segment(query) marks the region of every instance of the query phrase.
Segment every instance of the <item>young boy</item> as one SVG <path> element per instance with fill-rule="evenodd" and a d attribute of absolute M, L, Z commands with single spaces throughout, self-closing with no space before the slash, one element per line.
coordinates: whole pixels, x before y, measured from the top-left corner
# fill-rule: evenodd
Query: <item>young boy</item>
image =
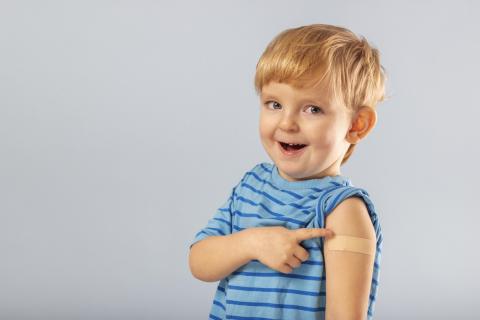
<path fill-rule="evenodd" d="M 336 26 L 315 24 L 286 30 L 273 39 L 262 55 L 256 67 L 255 87 L 261 101 L 260 122 L 259 128 L 262 144 L 273 163 L 260 163 L 247 172 L 233 189 L 229 198 L 196 236 L 190 247 L 189 263 L 192 274 L 198 279 L 211 282 L 220 280 L 210 312 L 210 319 L 372 319 L 378 285 L 381 251 L 383 239 L 379 220 L 370 196 L 364 189 L 355 187 L 348 178 L 340 174 L 340 167 L 351 155 L 356 144 L 372 130 L 376 122 L 376 105 L 384 99 L 385 74 L 379 60 L 379 52 L 349 30 Z"/>

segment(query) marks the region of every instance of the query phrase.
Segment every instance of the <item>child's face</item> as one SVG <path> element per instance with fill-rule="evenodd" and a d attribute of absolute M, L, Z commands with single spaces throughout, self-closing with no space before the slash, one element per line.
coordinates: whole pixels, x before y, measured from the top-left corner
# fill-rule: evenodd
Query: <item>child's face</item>
<path fill-rule="evenodd" d="M 352 115 L 345 106 L 334 103 L 332 96 L 328 89 L 322 86 L 305 89 L 297 89 L 287 83 L 272 82 L 263 87 L 260 98 L 261 102 L 260 121 L 259 126 L 261 141 L 266 151 L 277 167 L 281 176 L 290 181 L 318 178 L 340 174 L 340 164 L 349 145 L 346 139 L 351 123 Z M 283 149 L 280 142 L 285 142 L 301 144 L 307 145 L 291 154 Z"/>

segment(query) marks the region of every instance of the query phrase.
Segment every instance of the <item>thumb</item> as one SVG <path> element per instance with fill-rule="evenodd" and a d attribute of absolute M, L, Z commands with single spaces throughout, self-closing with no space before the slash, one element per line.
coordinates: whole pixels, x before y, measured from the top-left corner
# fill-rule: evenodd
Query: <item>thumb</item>
<path fill-rule="evenodd" d="M 330 237 L 334 235 L 333 231 L 323 228 L 298 228 L 300 229 L 293 230 L 295 234 L 295 236 L 298 242 L 309 239 L 313 238 L 322 237 Z"/>

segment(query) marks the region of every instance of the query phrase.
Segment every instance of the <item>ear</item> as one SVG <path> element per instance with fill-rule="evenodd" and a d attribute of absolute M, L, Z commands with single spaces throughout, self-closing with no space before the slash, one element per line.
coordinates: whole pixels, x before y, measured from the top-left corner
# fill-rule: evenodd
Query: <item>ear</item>
<path fill-rule="evenodd" d="M 377 116 L 376 112 L 373 108 L 366 106 L 362 106 L 356 113 L 352 118 L 352 122 L 346 138 L 349 143 L 354 144 L 358 143 L 362 139 L 372 130 L 375 125 L 377 120 Z"/>

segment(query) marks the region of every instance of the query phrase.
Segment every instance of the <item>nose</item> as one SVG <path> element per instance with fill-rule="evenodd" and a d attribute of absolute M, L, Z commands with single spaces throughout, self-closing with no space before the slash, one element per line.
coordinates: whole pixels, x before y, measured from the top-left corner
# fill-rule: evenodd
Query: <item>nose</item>
<path fill-rule="evenodd" d="M 284 112 L 284 113 L 278 127 L 285 131 L 297 131 L 298 129 L 298 124 L 294 115 L 294 114 L 288 112 Z"/>

